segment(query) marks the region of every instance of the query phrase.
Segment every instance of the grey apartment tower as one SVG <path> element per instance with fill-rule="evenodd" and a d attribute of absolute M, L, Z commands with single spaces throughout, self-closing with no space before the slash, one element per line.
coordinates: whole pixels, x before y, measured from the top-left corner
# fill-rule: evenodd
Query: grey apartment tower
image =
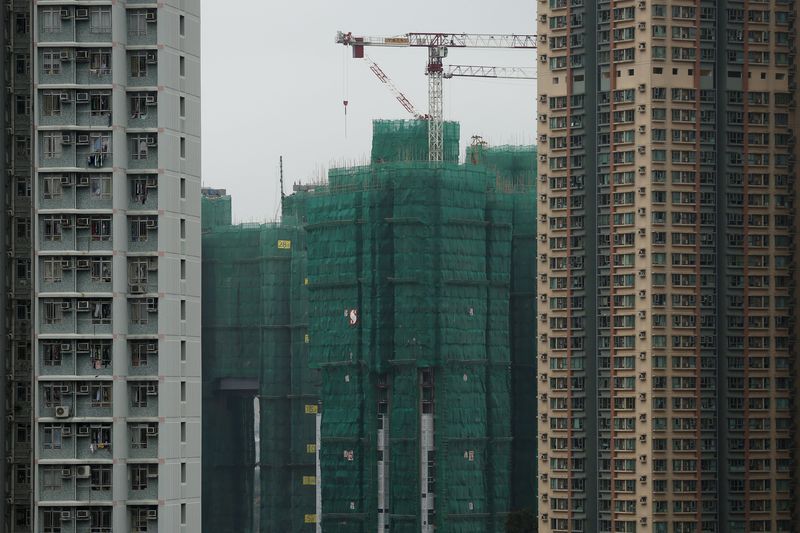
<path fill-rule="evenodd" d="M 543 0 L 538 3 L 538 125 L 540 162 L 538 290 L 539 295 L 539 531 L 692 533 L 709 532 L 792 531 L 796 529 L 795 412 L 797 251 L 796 247 L 797 59 L 796 4 L 788 1 L 634 0 Z"/>
<path fill-rule="evenodd" d="M 5 151 L 0 177 L 6 207 L 0 219 L 7 252 L 0 264 L 0 278 L 5 282 L 0 309 L 5 334 L 0 341 L 0 361 L 7 379 L 0 380 L 0 438 L 7 456 L 0 463 L 0 521 L 3 533 L 48 532 L 191 532 L 200 530 L 200 44 L 200 0 L 49 0 L 3 1 L 2 18 L 5 89 L 0 98 L 6 117 L 0 135 Z"/>

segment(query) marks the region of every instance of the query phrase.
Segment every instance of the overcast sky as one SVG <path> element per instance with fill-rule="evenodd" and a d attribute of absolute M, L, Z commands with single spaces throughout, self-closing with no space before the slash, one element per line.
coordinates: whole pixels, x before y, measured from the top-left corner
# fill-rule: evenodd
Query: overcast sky
<path fill-rule="evenodd" d="M 293 182 L 314 179 L 330 167 L 363 163 L 369 158 L 372 118 L 411 118 L 385 87 L 379 83 L 364 61 L 350 58 L 350 49 L 333 42 L 338 29 L 356 35 L 389 36 L 412 32 L 535 33 L 535 4 L 534 0 L 404 0 L 398 3 L 384 0 L 308 0 L 302 1 L 254 0 L 202 0 L 202 98 L 203 186 L 226 188 L 233 197 L 234 221 L 275 220 L 279 203 L 278 159 L 283 154 L 287 191 Z M 493 144 L 532 144 L 535 140 L 535 82 L 516 80 L 483 80 L 462 78 L 445 81 L 445 119 L 461 122 L 462 147 L 477 133 Z M 426 53 L 424 49 L 392 48 L 367 48 L 367 54 L 380 65 L 421 112 L 427 112 L 427 81 L 424 75 Z M 447 64 L 514 66 L 535 66 L 534 51 L 501 51 L 451 50 Z M 342 100 L 349 100 L 346 135 Z"/>

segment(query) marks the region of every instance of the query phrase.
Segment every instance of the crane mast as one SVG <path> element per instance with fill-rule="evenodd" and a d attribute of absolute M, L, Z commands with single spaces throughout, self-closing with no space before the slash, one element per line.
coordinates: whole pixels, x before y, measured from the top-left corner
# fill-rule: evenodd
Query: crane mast
<path fill-rule="evenodd" d="M 428 78 L 429 120 L 428 136 L 429 148 L 429 161 L 440 163 L 443 159 L 443 78 L 456 76 L 487 77 L 513 77 L 523 79 L 529 79 L 510 69 L 507 76 L 491 75 L 493 67 L 460 67 L 446 73 L 443 61 L 447 57 L 449 48 L 472 48 L 535 49 L 537 41 L 536 35 L 441 33 L 409 33 L 404 35 L 389 37 L 356 37 L 351 33 L 337 32 L 336 43 L 352 47 L 354 58 L 365 58 L 364 46 L 393 47 L 423 47 L 428 49 L 428 63 L 425 71 Z"/>

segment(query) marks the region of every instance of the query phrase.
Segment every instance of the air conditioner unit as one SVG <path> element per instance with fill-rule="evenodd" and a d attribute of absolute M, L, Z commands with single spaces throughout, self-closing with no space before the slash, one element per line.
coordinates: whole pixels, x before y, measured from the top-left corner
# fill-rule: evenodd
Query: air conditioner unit
<path fill-rule="evenodd" d="M 60 60 L 63 61 L 70 61 L 72 57 L 71 56 L 70 50 L 62 50 L 60 53 Z M 64 96 L 62 93 L 62 101 L 65 101 Z"/>
<path fill-rule="evenodd" d="M 647 524 L 647 517 L 644 517 L 644 516 L 640 518 L 640 524 L 644 526 L 648 525 Z"/>
<path fill-rule="evenodd" d="M 639 9 L 643 10 L 646 9 L 646 1 L 644 0 L 640 0 L 638 4 Z"/>
<path fill-rule="evenodd" d="M 646 332 L 642 331 L 640 331 L 638 337 L 639 335 L 639 339 L 643 340 L 646 339 Z"/>
<path fill-rule="evenodd" d="M 72 427 L 69 425 L 64 425 L 62 429 L 62 436 L 67 437 L 71 436 L 72 434 Z"/>
<path fill-rule="evenodd" d="M 640 381 L 646 381 L 647 378 L 646 373 L 647 372 L 640 372 L 639 377 Z"/>
<path fill-rule="evenodd" d="M 645 413 L 641 413 L 639 416 L 639 421 L 642 422 L 646 422 L 647 420 L 647 414 Z"/>
<path fill-rule="evenodd" d="M 72 514 L 70 510 L 62 510 L 60 513 L 60 520 L 63 521 L 67 521 L 71 520 L 72 516 Z"/>
<path fill-rule="evenodd" d="M 154 425 L 148 425 L 146 429 L 146 434 L 149 436 L 154 436 L 158 435 L 158 427 Z"/>
<path fill-rule="evenodd" d="M 646 312 L 645 310 L 641 310 L 638 312 L 639 318 L 643 319 L 646 318 Z"/>
<path fill-rule="evenodd" d="M 90 177 L 87 175 L 82 175 L 78 177 L 77 184 L 79 186 L 89 186 L 90 182 Z"/>
<path fill-rule="evenodd" d="M 647 504 L 647 496 L 641 496 L 639 502 L 640 500 L 640 504 L 645 505 Z"/>
<path fill-rule="evenodd" d="M 646 187 L 639 187 L 639 195 L 641 196 L 645 196 L 646 194 Z"/>
<path fill-rule="evenodd" d="M 79 134 L 77 137 L 77 144 L 80 145 L 88 145 L 90 140 L 88 135 L 83 134 Z M 86 181 L 85 185 L 89 185 L 88 181 L 89 182 L 88 176 L 86 176 L 85 175 Z M 84 176 L 81 176 L 81 178 L 84 178 Z"/>
<path fill-rule="evenodd" d="M 67 260 L 62 260 L 62 269 L 71 269 L 72 267 L 72 260 L 70 259 L 65 259 Z"/>
<path fill-rule="evenodd" d="M 641 236 L 646 236 L 646 228 L 641 228 L 638 230 L 638 234 Z"/>
<path fill-rule="evenodd" d="M 547 373 L 542 373 L 540 376 L 540 381 L 543 382 L 547 382 L 547 377 L 548 379 Z"/>
<path fill-rule="evenodd" d="M 646 167 L 642 166 L 640 166 L 638 170 L 639 174 L 641 175 L 645 175 L 646 173 Z"/>
<path fill-rule="evenodd" d="M 539 161 L 542 162 L 547 162 L 547 154 L 540 154 L 539 157 Z"/>
<path fill-rule="evenodd" d="M 158 517 L 158 513 L 157 509 L 148 509 L 147 512 L 147 519 L 150 520 L 156 520 Z"/>
<path fill-rule="evenodd" d="M 151 95 L 147 95 L 145 100 L 145 104 L 149 106 L 156 105 L 157 103 L 157 99 L 155 95 L 155 94 Z"/>
<path fill-rule="evenodd" d="M 541 262 L 546 262 L 547 260 L 547 254 L 541 254 L 540 253 L 539 258 Z"/>
<path fill-rule="evenodd" d="M 547 200 L 547 194 L 540 194 L 540 201 L 542 202 L 546 202 Z"/>
<path fill-rule="evenodd" d="M 76 516 L 77 520 L 87 520 L 90 518 L 90 514 L 88 510 L 77 510 L 76 512 Z"/>
<path fill-rule="evenodd" d="M 146 143 L 148 147 L 156 147 L 157 145 L 157 137 L 154 135 L 150 135 L 147 139 Z"/>
<path fill-rule="evenodd" d="M 141 294 L 145 293 L 146 289 L 147 288 L 143 285 L 139 284 L 131 284 L 129 290 L 131 294 Z"/>
<path fill-rule="evenodd" d="M 157 19 L 155 10 L 148 10 L 145 17 L 146 21 L 151 22 L 155 22 Z"/>
<path fill-rule="evenodd" d="M 89 17 L 89 10 L 86 8 L 76 8 L 75 15 L 75 19 L 78 20 L 87 20 Z"/>
<path fill-rule="evenodd" d="M 647 476 L 645 475 L 643 475 L 639 478 L 641 483 L 647 483 Z"/>
<path fill-rule="evenodd" d="M 639 214 L 640 215 L 646 215 L 646 208 L 642 207 L 641 207 L 637 210 Z"/>
<path fill-rule="evenodd" d="M 71 302 L 69 301 L 65 301 L 61 302 L 61 309 L 64 310 L 70 310 L 71 308 Z"/>
<path fill-rule="evenodd" d="M 641 434 L 639 437 L 639 441 L 643 443 L 645 443 L 647 440 L 647 435 L 645 434 Z"/>
<path fill-rule="evenodd" d="M 90 349 L 90 344 L 87 342 L 78 342 L 77 345 L 77 351 L 80 352 L 88 352 Z"/>
<path fill-rule="evenodd" d="M 158 344 L 156 343 L 147 343 L 146 348 L 147 352 L 151 353 L 151 354 L 159 352 L 158 351 Z"/>
<path fill-rule="evenodd" d="M 639 145 L 637 149 L 639 154 L 645 154 L 646 152 L 646 146 L 642 145 Z"/>
<path fill-rule="evenodd" d="M 90 306 L 89 307 L 89 302 L 86 300 L 81 300 L 77 302 L 77 309 L 80 311 L 88 311 Z"/>
<path fill-rule="evenodd" d="M 646 352 L 640 352 L 639 356 L 640 360 L 646 360 L 647 356 Z"/>
<path fill-rule="evenodd" d="M 545 134 L 539 136 L 539 141 L 543 143 L 546 143 L 547 141 L 547 135 L 543 135 Z"/>
<path fill-rule="evenodd" d="M 540 301 L 543 302 L 547 302 L 547 298 L 548 299 L 546 294 L 541 294 L 540 297 Z"/>
<path fill-rule="evenodd" d="M 642 84 L 644 83 L 638 85 L 638 90 L 640 93 L 644 93 L 646 90 L 646 84 Z"/>
<path fill-rule="evenodd" d="M 545 14 L 541 15 L 540 14 L 539 21 L 542 23 L 546 23 L 547 21 L 547 15 Z"/>
<path fill-rule="evenodd" d="M 90 267 L 90 261 L 87 259 L 78 259 L 77 262 L 77 268 L 83 270 L 89 269 Z M 80 226 L 80 221 L 78 224 L 79 228 Z"/>
<path fill-rule="evenodd" d="M 542 433 L 540 437 L 541 441 L 543 442 L 547 442 L 548 438 L 548 434 L 546 433 Z"/>
<path fill-rule="evenodd" d="M 646 298 L 646 290 L 640 290 L 639 293 L 640 298 L 642 298 L 642 299 Z"/>
<path fill-rule="evenodd" d="M 546 322 L 547 320 L 547 313 L 543 313 L 541 314 L 540 315 L 540 319 L 542 322 Z"/>
<path fill-rule="evenodd" d="M 547 481 L 548 479 L 548 474 L 546 473 L 541 473 L 540 475 L 540 479 L 543 481 Z"/>
<path fill-rule="evenodd" d="M 67 145 L 71 144 L 72 142 L 72 138 L 71 134 L 63 134 L 62 137 L 62 144 Z"/>
<path fill-rule="evenodd" d="M 543 95 L 539 95 L 539 102 L 543 104 L 547 103 L 547 95 L 545 94 L 541 94 Z"/>
<path fill-rule="evenodd" d="M 158 393 L 158 388 L 156 384 L 152 384 L 147 386 L 147 389 L 146 394 L 152 396 L 157 395 Z"/>
<path fill-rule="evenodd" d="M 156 64 L 157 62 L 157 52 L 155 51 L 148 51 L 146 55 L 146 63 L 151 64 Z"/>
<path fill-rule="evenodd" d="M 539 114 L 538 117 L 539 122 L 543 123 L 547 122 L 547 115 L 545 114 Z"/>
<path fill-rule="evenodd" d="M 76 220 L 76 226 L 79 228 L 86 228 L 90 227 L 90 221 L 89 217 L 78 217 Z"/>
<path fill-rule="evenodd" d="M 641 52 L 642 51 L 646 50 L 646 43 L 642 42 L 640 42 L 638 46 L 638 48 Z"/>
<path fill-rule="evenodd" d="M 78 394 L 89 394 L 90 390 L 90 389 L 89 385 L 84 384 L 79 386 L 77 390 Z"/>
<path fill-rule="evenodd" d="M 88 61 L 89 59 L 89 51 L 87 50 L 76 50 L 76 60 L 81 61 Z M 87 95 L 87 100 L 88 98 L 88 93 Z"/>
<path fill-rule="evenodd" d="M 61 385 L 60 388 L 60 392 L 63 393 L 69 393 L 70 391 L 70 386 L 68 385 Z"/>
<path fill-rule="evenodd" d="M 639 270 L 639 277 L 642 278 L 646 278 L 647 272 L 646 274 L 646 270 L 642 269 L 643 270 Z"/>
<path fill-rule="evenodd" d="M 639 113 L 643 113 L 642 114 L 646 112 L 646 106 L 644 105 L 639 105 L 638 108 Z"/>
<path fill-rule="evenodd" d="M 640 30 L 645 30 L 646 28 L 646 22 L 639 22 L 638 26 Z"/>
<path fill-rule="evenodd" d="M 60 14 L 62 19 L 67 19 L 72 17 L 71 11 L 67 8 L 62 8 Z"/>
<path fill-rule="evenodd" d="M 548 359 L 548 355 L 546 352 L 542 352 L 539 357 L 542 362 L 546 362 Z"/>
<path fill-rule="evenodd" d="M 157 227 L 157 219 L 153 218 L 148 218 L 146 221 L 146 228 L 151 229 L 153 229 Z"/>
<path fill-rule="evenodd" d="M 541 496 L 541 499 L 543 502 L 547 502 L 548 500 L 548 495 L 547 493 L 543 493 Z"/>
<path fill-rule="evenodd" d="M 646 255 L 646 249 L 640 249 L 638 253 L 639 257 L 645 257 Z"/>
<path fill-rule="evenodd" d="M 543 44 L 546 44 L 547 42 L 547 34 L 540 34 L 539 37 L 539 42 Z"/>
<path fill-rule="evenodd" d="M 541 393 L 540 396 L 540 400 L 543 401 L 547 401 L 548 397 L 547 393 Z"/>
<path fill-rule="evenodd" d="M 147 270 L 150 271 L 157 271 L 158 269 L 158 258 L 156 257 L 150 257 L 148 263 Z"/>
<path fill-rule="evenodd" d="M 547 282 L 548 278 L 548 275 L 545 273 L 541 273 L 543 274 L 540 274 L 539 278 L 541 282 Z"/>
<path fill-rule="evenodd" d="M 60 351 L 63 352 L 70 353 L 72 350 L 72 344 L 70 343 L 62 343 L 60 346 Z"/>
<path fill-rule="evenodd" d="M 55 409 L 55 417 L 58 418 L 68 418 L 70 415 L 70 407 L 68 406 L 57 406 Z"/>
<path fill-rule="evenodd" d="M 542 413 L 540 416 L 541 423 L 542 422 L 547 422 L 548 416 L 547 418 L 547 413 Z"/>
<path fill-rule="evenodd" d="M 158 302 L 157 298 L 147 298 L 147 305 L 148 311 L 156 311 L 158 307 Z"/>
<path fill-rule="evenodd" d="M 76 478 L 84 479 L 90 477 L 91 473 L 91 467 L 88 465 L 80 465 L 76 467 Z"/>
<path fill-rule="evenodd" d="M 81 436 L 85 436 L 89 435 L 90 431 L 90 427 L 86 425 L 79 425 L 77 428 L 77 434 Z"/>
<path fill-rule="evenodd" d="M 539 238 L 540 242 L 547 242 L 547 234 L 540 234 Z"/>
<path fill-rule="evenodd" d="M 71 478 L 72 476 L 72 469 L 68 467 L 66 467 L 61 469 L 61 474 L 62 478 Z"/>

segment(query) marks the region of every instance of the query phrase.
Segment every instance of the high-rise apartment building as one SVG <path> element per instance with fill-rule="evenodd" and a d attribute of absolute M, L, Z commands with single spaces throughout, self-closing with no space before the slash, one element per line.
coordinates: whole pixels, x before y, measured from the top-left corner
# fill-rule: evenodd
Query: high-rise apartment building
<path fill-rule="evenodd" d="M 7 52 L 6 133 L 6 205 L 13 213 L 7 220 L 9 298 L 7 312 L 6 372 L 11 374 L 5 441 L 12 467 L 7 473 L 4 525 L 7 532 L 200 531 L 200 64 L 200 0 L 93 2 L 43 0 L 35 3 L 14 1 L 6 14 Z"/>
<path fill-rule="evenodd" d="M 793 522 L 792 410 L 794 342 L 789 318 L 793 310 L 793 206 L 795 163 L 795 7 L 788 1 L 624 0 L 611 3 L 582 0 L 539 2 L 538 125 L 540 146 L 539 231 L 539 531 L 653 532 L 657 533 L 791 531 Z"/>

